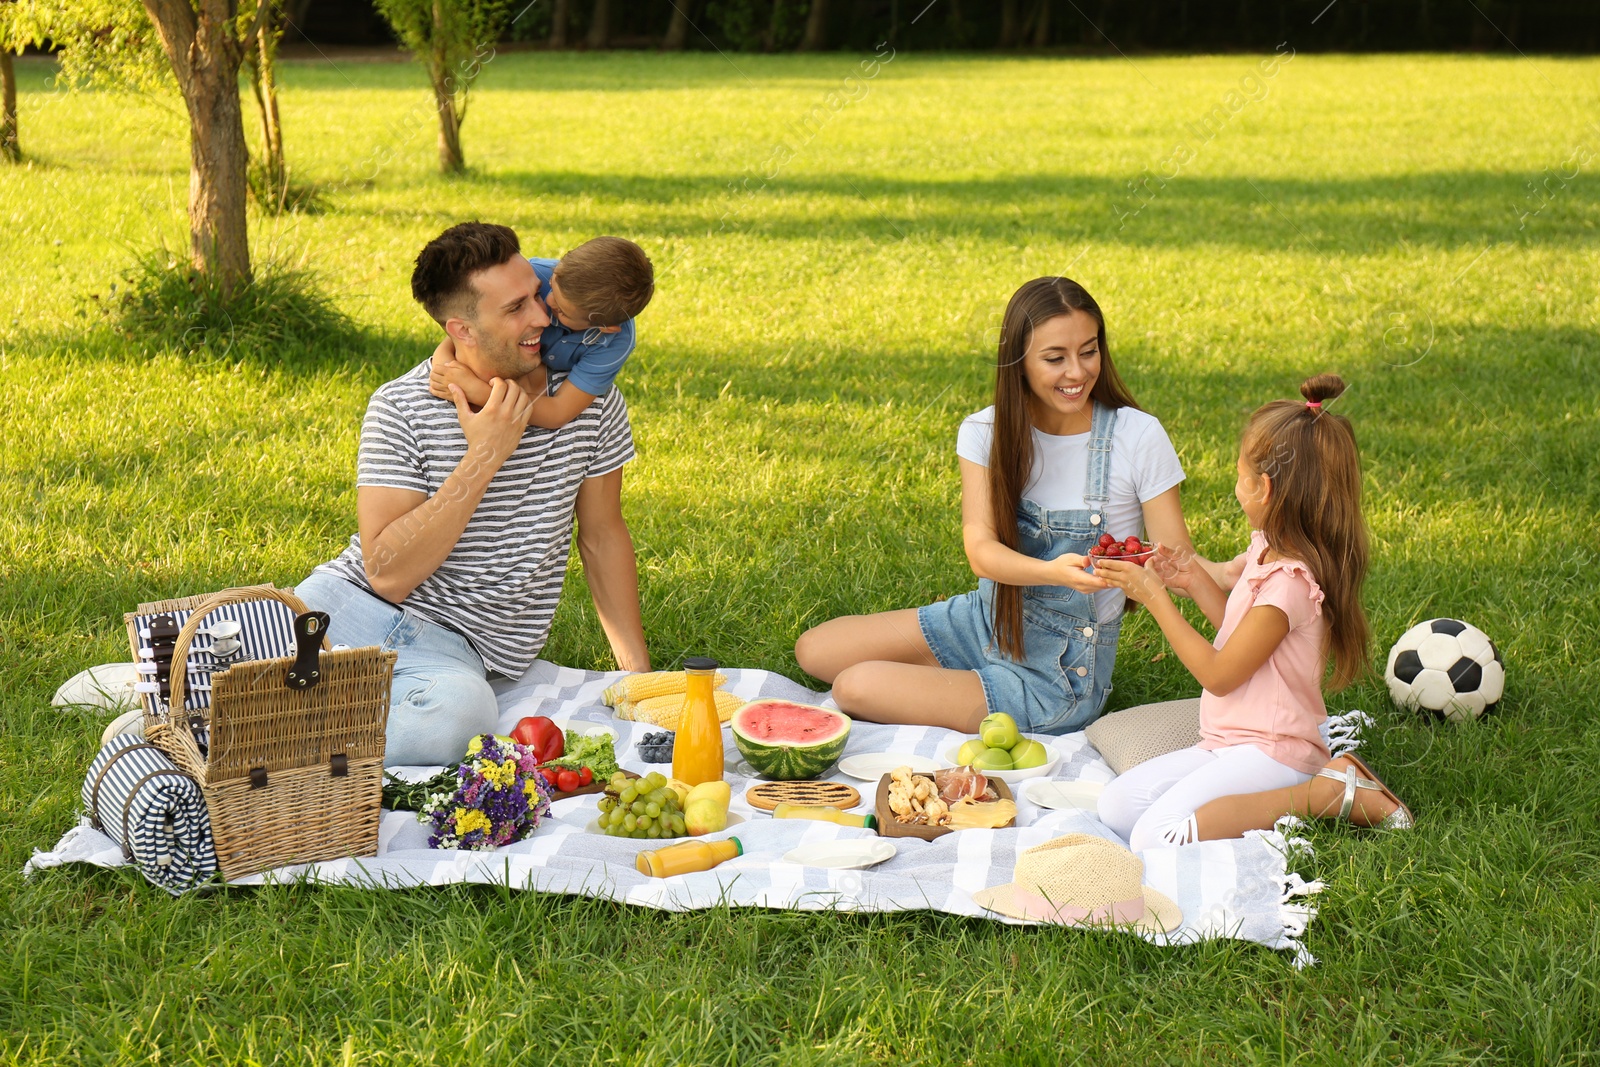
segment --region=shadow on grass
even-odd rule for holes
[[[1600,202],[1573,193],[1546,197],[1543,210],[1521,217],[1539,204],[1529,201],[1525,173],[1454,171],[1334,180],[1181,174],[1168,181],[1135,173],[1106,178],[1065,173],[951,180],[886,178],[869,174],[825,176],[784,171],[769,181],[752,172],[699,176],[624,175],[586,172],[478,171],[455,180],[461,184],[550,204],[540,212],[544,225],[594,231],[606,227],[606,206],[654,205],[658,210],[627,215],[630,234],[673,238],[727,232],[790,240],[924,236],[1000,239],[1044,230],[1061,239],[1092,238],[1143,246],[1221,245],[1273,251],[1293,245],[1315,252],[1369,253],[1401,243],[1450,249],[1487,241],[1594,246],[1600,239]],[[413,219],[416,210],[345,205],[350,214]],[[816,210],[817,196],[860,204],[855,216]],[[562,200],[572,201],[571,218],[563,217]]]

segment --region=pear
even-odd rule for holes
[[[726,781],[714,781],[700,784],[692,788],[685,799],[683,810],[686,828],[690,836],[698,836],[726,829],[731,799],[731,787]]]

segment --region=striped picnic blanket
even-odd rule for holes
[[[80,796],[90,827],[99,831],[119,846],[124,861],[137,864],[147,880],[175,896],[208,880],[219,870],[209,820],[200,785],[177,767],[158,747],[134,735],[123,734],[112,738],[91,763]]]
[[[583,795],[558,802],[532,838],[491,852],[431,851],[426,844],[428,829],[409,812],[384,813],[378,855],[293,866],[241,879],[237,885],[302,880],[391,888],[464,882],[599,897],[667,910],[744,906],[873,912],[926,909],[1017,923],[984,910],[971,899],[976,890],[1010,881],[1018,852],[1066,833],[1088,833],[1120,841],[1089,809],[1044,809],[1019,788],[1017,827],[962,831],[931,841],[894,837],[895,856],[863,871],[824,869],[783,860],[798,845],[871,836],[871,831],[818,822],[769,819],[744,801],[750,770],[729,742],[728,778],[733,788],[732,822],[725,834],[739,837],[746,853],[712,870],[661,881],[638,874],[633,861],[644,843],[595,833],[596,797]],[[1146,883],[1180,905],[1185,919],[1177,931],[1148,938],[1163,945],[1233,937],[1292,952],[1298,965],[1312,961],[1299,940],[1316,911],[1308,899],[1323,888],[1289,869],[1304,842],[1276,829],[1240,839],[1145,851]],[[654,726],[616,720],[599,695],[622,674],[581,671],[539,661],[520,680],[499,685],[502,733],[524,715],[541,714],[578,726],[600,723],[616,731],[618,760],[628,769],[645,772],[652,768],[638,760],[633,745]],[[939,758],[963,737],[940,728],[888,726],[859,722],[853,726],[846,754],[890,752]],[[1101,786],[1115,775],[1080,732],[1053,740],[1059,758],[1051,779]],[[730,690],[747,699],[772,697],[824,704],[827,698],[771,672],[724,668]],[[113,843],[96,850],[85,828],[69,832],[66,852],[36,853],[30,869],[76,860],[112,866],[123,861]],[[1336,752],[1353,748],[1358,712],[1329,721]],[[849,779],[834,769],[830,777],[856,785],[862,794],[861,812],[870,810],[874,785]],[[437,768],[413,768],[408,776],[425,777]]]

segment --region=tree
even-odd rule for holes
[[[400,39],[402,45],[423,64],[428,73],[440,122],[439,159],[441,173],[456,173],[465,169],[459,130],[465,117],[469,89],[481,71],[486,55],[492,57],[492,47],[504,31],[512,13],[512,0],[376,0],[376,7]]]
[[[691,12],[696,0],[674,0],[672,13],[667,32],[662,45],[662,51],[681,51],[685,48],[691,20]],[[567,0],[560,0],[563,4]]]
[[[62,71],[69,83],[152,89],[175,84],[184,101],[190,124],[190,256],[193,267],[227,294],[251,280],[246,211],[247,160],[237,75],[244,56],[254,48],[267,0],[29,0],[39,19],[41,34],[58,46]]]
[[[565,49],[569,43],[568,34],[570,19],[570,0],[554,0],[551,32],[549,38],[549,46],[553,49]]]
[[[812,0],[806,23],[804,34],[799,46],[799,51],[818,51],[827,47],[828,0]]]
[[[245,144],[238,76],[245,55],[256,47],[256,37],[271,0],[247,0],[244,14],[239,0],[142,0],[175,76],[190,119],[191,173],[189,207],[191,258],[196,270],[217,280],[226,293],[251,280],[246,211],[248,153]]]
[[[22,158],[17,107],[17,90],[12,53],[20,54],[25,47],[39,42],[43,37],[37,11],[32,3],[25,4],[15,0],[0,0],[0,157],[11,163],[18,163]]]
[[[587,48],[597,50],[609,47],[610,35],[610,0],[594,0],[590,25],[585,41]]]
[[[264,207],[274,210],[282,210],[288,194],[288,170],[284,155],[281,119],[278,104],[275,62],[278,48],[285,29],[283,0],[267,0],[267,9],[257,34],[256,49],[246,58],[251,70],[251,81],[262,125],[263,150],[257,173],[259,184],[259,198]]]
[[[21,154],[17,110],[17,93],[12,53],[25,46],[25,42],[15,41],[9,36],[5,23],[0,21],[0,156],[9,162],[16,163],[21,161]],[[0,8],[0,20],[5,19],[4,8]]]

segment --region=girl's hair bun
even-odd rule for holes
[[[1345,391],[1346,386],[1342,378],[1335,374],[1327,373],[1313,376],[1302,383],[1300,391],[1307,401],[1318,404],[1338,397]]]

